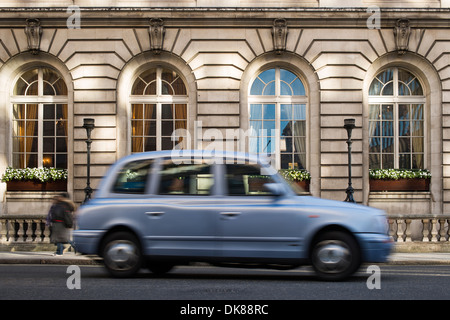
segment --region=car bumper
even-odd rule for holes
[[[386,262],[393,248],[393,243],[392,239],[388,235],[380,234],[374,234],[369,233],[365,234],[358,234],[356,235],[358,239],[361,246],[362,256],[363,262],[377,262],[379,263]]]
[[[77,251],[84,254],[99,254],[98,250],[99,246],[99,242],[103,235],[107,231],[101,230],[73,230],[73,240]]]

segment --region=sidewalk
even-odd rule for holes
[[[77,254],[70,252],[66,252],[60,256],[55,256],[53,252],[47,251],[33,252],[17,251],[15,252],[0,252],[0,264],[49,264],[72,265],[97,265],[102,263],[97,257]],[[439,253],[435,252],[433,253],[395,253],[391,254],[388,264],[397,264],[409,265],[413,264],[418,265],[422,264],[433,265],[450,265],[450,253]]]

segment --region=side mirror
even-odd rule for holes
[[[283,185],[280,183],[266,183],[265,185],[264,183],[264,188],[269,191],[272,195],[277,196],[277,197],[283,195],[284,191]]]

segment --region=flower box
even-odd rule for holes
[[[297,184],[301,189],[307,192],[311,191],[310,190],[310,180],[303,180],[301,181],[293,181],[293,183]]]
[[[370,191],[429,191],[429,187],[431,178],[431,173],[427,170],[418,170],[396,169],[371,169],[369,173],[370,181],[369,179]]]
[[[13,180],[6,182],[7,186],[7,191],[67,191],[67,180],[61,180],[42,182],[38,180]]]
[[[7,191],[67,191],[67,169],[45,168],[19,168],[19,169],[8,167],[2,177],[1,181],[7,183]]]

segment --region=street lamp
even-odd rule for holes
[[[355,119],[344,119],[344,127],[347,131],[348,138],[347,142],[348,148],[348,176],[349,174],[348,181],[348,186],[346,190],[347,196],[345,200],[345,201],[350,202],[355,202],[354,198],[353,197],[354,190],[352,186],[352,182],[351,177],[352,176],[351,169],[351,148],[352,144],[351,137],[352,131],[355,127]]]
[[[87,140],[85,141],[87,146],[87,177],[86,188],[84,189],[85,193],[85,198],[83,204],[91,198],[92,189],[90,186],[90,158],[91,144],[92,142],[91,137],[91,133],[95,126],[94,124],[95,120],[91,118],[84,118],[83,121],[83,126],[86,130],[87,136]]]

